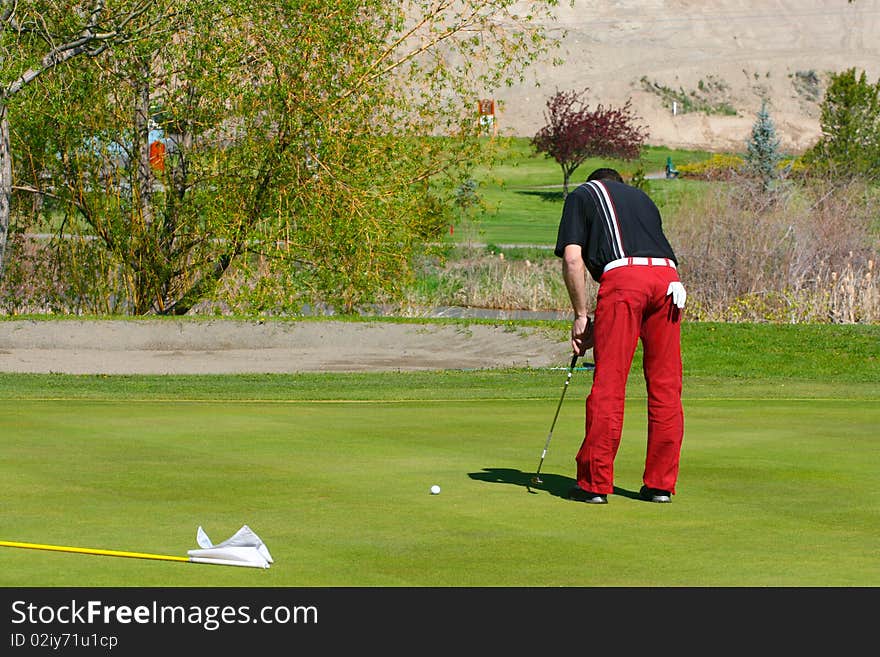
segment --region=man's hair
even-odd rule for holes
[[[619,172],[611,168],[598,168],[589,175],[587,181],[602,180],[614,181],[622,183],[624,182],[622,177]]]

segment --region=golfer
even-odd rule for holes
[[[585,436],[576,457],[577,483],[568,498],[594,504],[605,504],[614,487],[614,465],[623,426],[626,383],[638,341],[642,341],[648,412],[647,446],[640,498],[655,502],[670,502],[676,488],[683,435],[682,374],[680,323],[686,297],[685,289],[679,280],[675,254],[663,232],[660,211],[646,193],[624,183],[618,171],[603,167],[592,172],[587,181],[566,195],[554,253],[562,259],[562,273],[575,315],[570,335],[573,352],[582,355],[592,347],[595,366],[593,384],[585,405]],[[587,273],[599,285],[592,320],[587,306]]]

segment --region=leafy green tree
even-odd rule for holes
[[[760,179],[764,192],[769,191],[778,177],[777,166],[783,156],[780,150],[780,142],[776,134],[775,125],[771,117],[765,101],[763,101],[752,128],[751,137],[747,144],[747,150],[745,158],[745,170]]]
[[[620,108],[599,106],[592,111],[584,100],[588,88],[581,91],[558,91],[547,100],[545,115],[546,123],[530,141],[535,151],[555,160],[561,167],[563,174],[563,194],[567,195],[570,178],[580,165],[590,157],[604,157],[631,160],[638,158],[647,133],[644,127],[638,125],[629,100]]]
[[[819,140],[805,155],[804,160],[813,168],[820,171],[830,171],[836,175],[876,177],[880,172],[880,80],[871,85],[863,71],[859,74],[852,68],[842,72],[832,75],[821,106],[820,122],[822,134]]]
[[[0,0],[0,276],[3,270],[11,210],[13,177],[10,137],[9,106],[12,100],[48,72],[70,64],[75,59],[96,57],[112,46],[135,39],[139,36],[131,24],[136,18],[146,16],[154,0],[134,0],[112,3],[109,8],[104,0],[59,3],[45,0]]]
[[[51,180],[52,207],[60,208],[66,239],[54,241],[54,255],[68,282],[92,312],[174,313],[176,303],[216,265],[218,245],[227,219],[219,219],[213,210],[225,187],[216,170],[233,87],[227,77],[247,55],[247,44],[207,38],[217,15],[215,2],[191,0],[177,12],[165,14],[147,35],[101,62],[101,66],[50,77],[42,97],[24,108],[19,123],[31,126],[21,145],[21,162],[29,162],[30,185],[46,194],[42,180]],[[151,145],[160,140],[165,149],[164,157],[151,159]],[[108,297],[116,300],[112,308],[102,307]]]
[[[180,314],[207,300],[221,301],[243,312],[291,312],[306,303],[324,302],[344,312],[398,295],[411,277],[413,257],[435,242],[447,225],[463,181],[487,148],[474,109],[474,100],[522,76],[527,66],[553,45],[537,21],[555,2],[529,2],[531,12],[509,0],[470,0],[455,3],[424,0],[389,3],[382,0],[230,0],[221,6],[207,0],[187,0],[148,36],[107,60],[98,72],[81,72],[77,80],[75,113],[44,112],[48,134],[36,139],[36,124],[21,155],[41,177],[49,170],[70,227],[83,234],[82,248],[99,249],[101,276],[130,313]],[[161,129],[167,150],[161,167],[149,167],[149,126]]]

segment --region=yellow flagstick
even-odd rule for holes
[[[121,551],[74,547],[50,545],[20,542],[6,541],[0,540],[0,546],[53,551],[97,555],[147,559],[171,561],[184,562],[188,562],[192,561],[188,557]]]

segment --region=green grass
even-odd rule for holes
[[[475,177],[485,208],[474,225],[461,228],[455,239],[500,244],[517,244],[554,245],[563,201],[561,168],[554,160],[534,152],[526,138],[504,140],[502,152],[497,162],[479,171]],[[646,174],[663,172],[667,156],[672,157],[676,166],[709,158],[711,154],[699,151],[672,150],[664,147],[646,147],[639,161],[625,161],[588,159],[577,169],[570,182],[571,189],[583,182],[591,171],[600,166],[615,166],[628,180],[640,166]],[[671,210],[706,187],[704,182],[680,179],[655,179],[648,181],[649,190],[662,211]]]
[[[644,452],[645,396],[638,363],[632,372],[622,444],[616,464],[616,493],[603,508],[574,503],[560,497],[573,482],[574,458],[583,430],[583,400],[592,379],[588,371],[574,373],[543,468],[544,487],[529,495],[525,484],[536,467],[564,381],[564,371],[540,369],[245,376],[138,376],[0,375],[0,430],[4,438],[0,470],[1,540],[179,555],[194,547],[199,524],[218,542],[248,523],[266,542],[276,563],[266,571],[0,547],[0,586],[243,586],[247,587],[328,586],[880,586],[876,541],[880,524],[880,481],[876,460],[880,406],[880,327],[688,324],[684,332],[686,432],[678,494],[669,506],[637,501]],[[435,482],[444,489],[438,496],[428,494]]]

